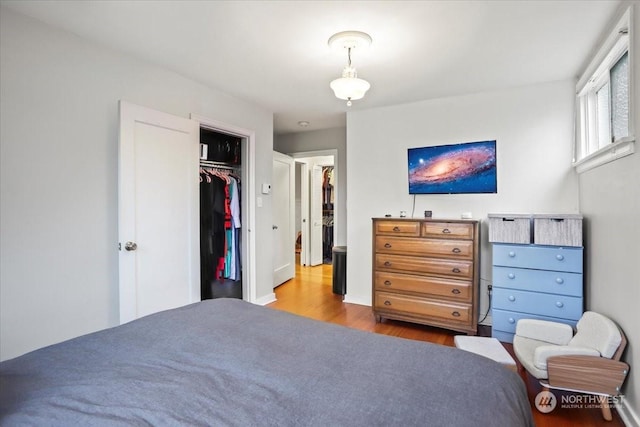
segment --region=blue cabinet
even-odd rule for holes
[[[583,247],[568,247],[493,243],[493,256],[492,336],[504,342],[512,342],[517,321],[522,318],[531,318],[561,322],[574,326],[583,313]]]

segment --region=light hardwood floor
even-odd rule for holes
[[[381,323],[376,323],[370,307],[353,304],[344,303],[341,296],[332,293],[332,265],[321,265],[316,267],[296,267],[296,277],[275,289],[277,301],[269,305],[270,307],[315,319],[382,334],[452,346],[455,332],[437,328],[386,319]],[[549,414],[539,413],[533,404],[533,399],[541,390],[540,384],[520,368],[520,374],[526,384],[535,422],[538,427],[608,426],[613,427],[624,426],[616,411],[612,411],[614,419],[610,422],[603,421],[599,408],[557,408]],[[572,394],[553,391],[559,400],[563,394],[568,396]],[[513,350],[509,344],[505,344],[505,348],[513,355]]]

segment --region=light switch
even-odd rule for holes
[[[266,183],[263,183],[262,186],[262,194],[270,194],[271,187],[270,184]]]
[[[256,200],[257,207],[263,207],[263,202],[262,197],[257,197]]]

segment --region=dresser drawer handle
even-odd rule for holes
[[[393,229],[394,232],[399,232],[401,231],[400,228],[401,227],[395,226]]]
[[[456,295],[461,293],[462,292],[458,289],[456,288],[451,291],[453,294],[457,294]]]
[[[391,305],[391,302],[387,300],[384,302],[384,305],[389,306]]]
[[[390,248],[393,246],[389,243],[385,243],[384,247],[386,248]]]
[[[385,261],[384,264],[384,266],[388,267],[392,265],[393,264],[389,261]]]
[[[565,305],[560,301],[557,301],[555,305],[559,308],[561,308]]]
[[[515,296],[511,295],[508,298],[509,301],[514,302],[516,300]]]
[[[456,267],[457,268],[453,268],[452,271],[454,273],[460,273],[461,271],[460,269]]]
[[[452,316],[456,317],[460,317],[460,313],[457,311],[453,311],[452,314]]]
[[[516,256],[515,252],[514,251],[510,251],[508,254],[508,256],[512,258]]]
[[[515,319],[510,317],[509,319],[508,317],[508,321],[510,324],[514,324],[515,323]]]
[[[564,279],[559,277],[557,278],[556,279],[556,283],[558,284],[562,284],[564,283]]]
[[[393,283],[391,281],[387,280],[385,280],[384,284],[385,286],[389,286]]]
[[[515,274],[513,273],[509,273],[508,276],[509,279],[513,279],[515,278]]]
[[[564,256],[559,254],[557,256],[556,254],[556,258],[559,262],[560,261],[564,260]]]
[[[461,250],[458,248],[454,248],[453,247],[452,252],[457,254],[461,253]]]
[[[450,234],[452,232],[447,228],[446,228],[442,230],[442,233],[446,234]]]

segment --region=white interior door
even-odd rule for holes
[[[198,175],[199,127],[196,121],[171,115],[121,101],[120,107],[119,162],[119,276],[120,322],[124,323],[152,313],[200,301],[199,232],[199,180]]]
[[[301,163],[300,174],[301,196],[301,243],[300,264],[305,266],[310,264],[309,257],[309,234],[310,230],[309,225],[309,168],[307,163]]]
[[[322,200],[322,166],[314,165],[312,170],[310,188],[310,248],[310,265],[315,266],[323,263],[323,259],[322,247],[323,243],[322,233],[323,229]]]
[[[274,265],[274,288],[295,276],[295,162],[293,158],[277,152],[273,152],[273,181],[271,186],[273,217],[273,233],[274,251],[273,255]]]

